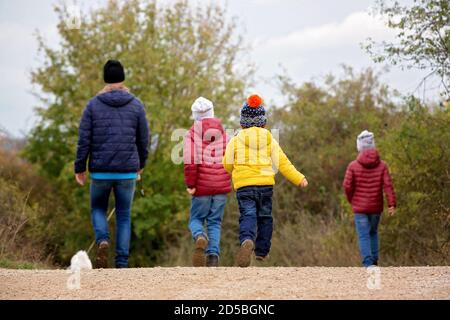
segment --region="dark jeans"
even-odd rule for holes
[[[254,241],[255,245],[255,255],[264,257],[270,252],[273,228],[272,207],[273,186],[249,186],[240,188],[236,192],[240,213],[239,224],[240,222],[240,243],[242,244],[245,240],[250,239]]]
[[[381,214],[369,214],[355,213],[354,217],[355,219],[355,225],[359,240],[360,256],[361,254],[362,264],[367,267],[378,263],[378,253],[379,249],[378,236],[378,227],[380,220]]]
[[[91,216],[97,244],[105,240],[110,242],[109,229],[107,218],[108,202],[111,191],[113,191],[115,196],[116,234],[116,249],[115,266],[118,268],[125,268],[128,266],[129,246],[131,231],[131,208],[135,187],[135,179],[128,179],[126,180],[92,180],[90,186],[91,208]]]

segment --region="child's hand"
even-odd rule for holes
[[[393,216],[395,213],[395,209],[397,208],[393,207],[389,207],[388,210],[390,216]]]
[[[299,187],[304,188],[306,188],[308,186],[308,182],[306,178],[304,178],[299,185]]]
[[[188,188],[186,189],[187,191],[190,195],[194,195],[196,191],[196,188]]]

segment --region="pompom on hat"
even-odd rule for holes
[[[247,99],[247,103],[250,107],[255,108],[256,108],[262,105],[263,103],[263,102],[262,98],[258,95],[254,94],[255,95],[250,95]]]
[[[240,119],[240,123],[243,128],[258,127],[263,127],[267,124],[267,119],[265,115],[265,109],[263,104],[263,100],[258,94],[253,94],[248,97],[241,110]]]

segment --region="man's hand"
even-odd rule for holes
[[[188,188],[186,189],[187,191],[190,195],[194,195],[196,191],[196,188]]]
[[[390,216],[393,216],[395,213],[396,208],[394,207],[389,207],[388,210]]]
[[[84,185],[86,181],[86,172],[81,172],[83,173],[76,173],[75,176],[76,180],[79,185],[84,186]]]
[[[141,181],[142,179],[142,177],[143,169],[141,169],[137,172],[137,176],[136,181]]]
[[[306,178],[304,178],[299,185],[300,188],[306,188],[308,186],[308,182]]]

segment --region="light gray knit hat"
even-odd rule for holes
[[[358,152],[361,152],[368,149],[374,149],[375,147],[374,135],[373,133],[366,130],[363,130],[358,136],[356,141],[357,143],[357,148]]]
[[[192,104],[191,109],[193,117],[196,121],[199,121],[205,118],[213,118],[214,116],[214,108],[213,103],[209,100],[203,97],[200,97],[195,100],[196,101]]]

